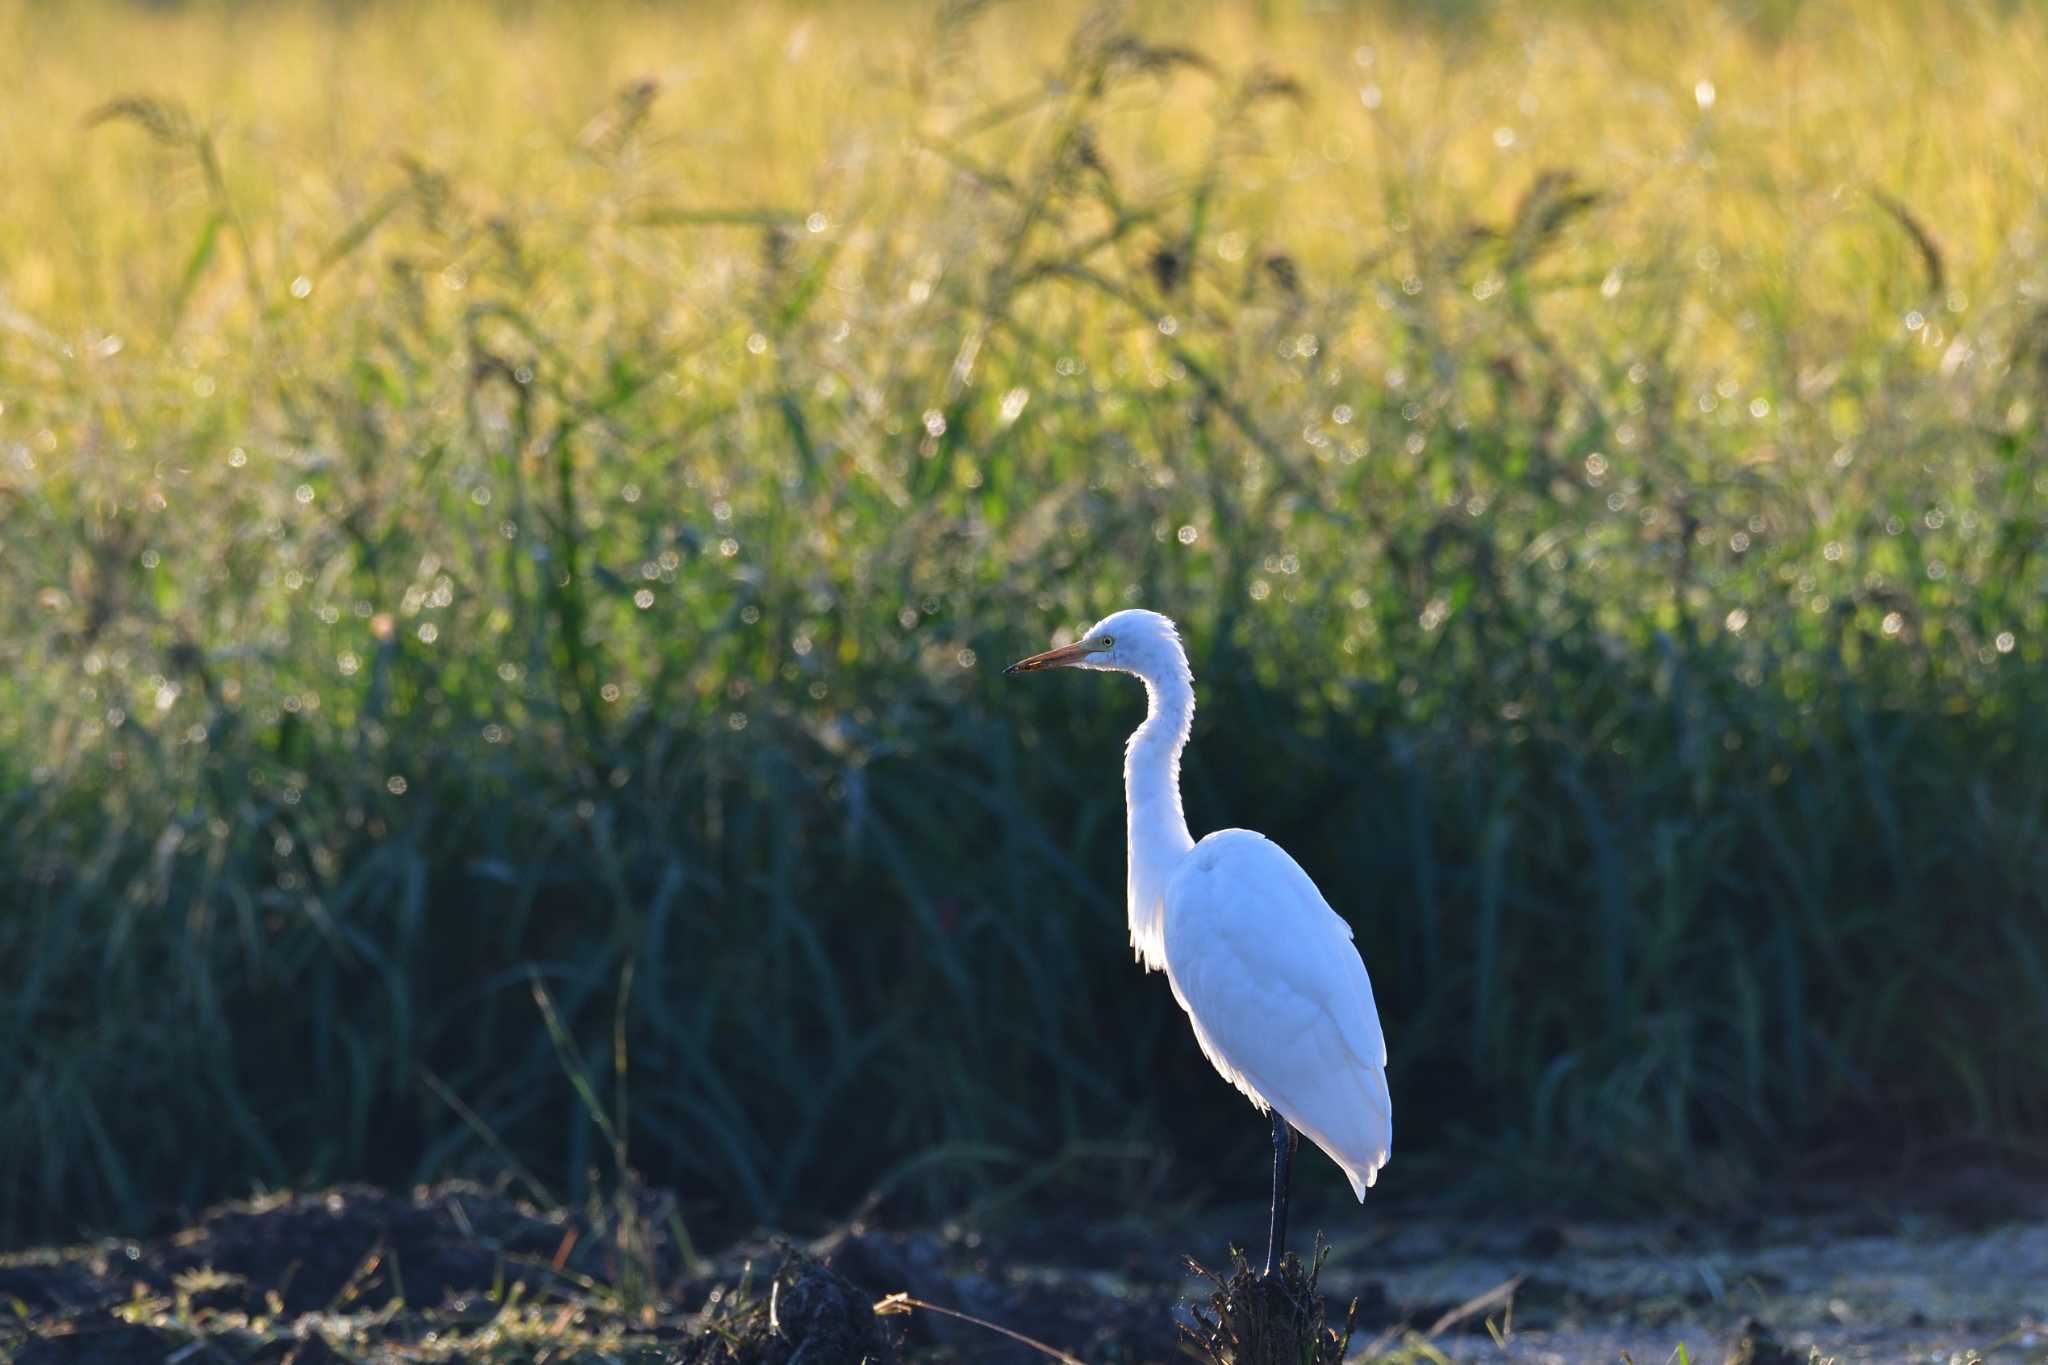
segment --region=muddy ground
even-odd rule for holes
[[[907,1231],[852,1227],[794,1246],[763,1234],[694,1262],[677,1249],[665,1201],[653,1196],[573,1214],[541,1211],[481,1186],[454,1184],[399,1195],[355,1187],[219,1207],[173,1236],[26,1252],[0,1258],[0,1357],[25,1365],[263,1362],[628,1360],[696,1365],[831,1365],[840,1360],[1020,1362],[1047,1358],[986,1328],[921,1308],[877,1319],[871,1305],[896,1293],[1024,1333],[1092,1365],[1181,1359],[1176,1336],[1210,1286],[1184,1266],[1183,1251],[1224,1263],[1229,1239],[1260,1228],[1263,1210],[1237,1209],[1164,1227],[1063,1215],[987,1228]],[[1784,1211],[1724,1225],[1517,1218],[1380,1205],[1305,1217],[1334,1231],[1322,1283],[1334,1323],[1357,1301],[1349,1359],[1554,1362],[1736,1360],[1768,1365],[1820,1356],[1847,1361],[2048,1361],[2048,1188],[2003,1176],[1955,1183],[1940,1196],[1875,1186],[1781,1202]]]

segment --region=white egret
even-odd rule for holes
[[[1189,737],[1194,707],[1191,669],[1174,623],[1156,612],[1134,609],[1108,615],[1074,643],[1019,660],[1005,674],[1071,667],[1131,673],[1145,684],[1149,712],[1128,743],[1125,765],[1128,842],[1127,910],[1136,959],[1148,970],[1163,969],[1206,1057],[1261,1111],[1273,1114],[1274,1180],[1266,1274],[1272,1275],[1284,1250],[1292,1154],[1303,1133],[1342,1168],[1360,1202],[1391,1154],[1391,1103],[1385,1075],[1386,1050],[1369,979],[1347,923],[1332,910],[1299,864],[1255,831],[1225,828],[1196,842],[1187,830],[1179,788],[1179,757]]]

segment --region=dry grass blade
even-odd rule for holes
[[[1903,201],[1880,187],[1872,186],[1869,190],[1872,199],[1907,233],[1920,257],[1925,275],[1925,283],[1930,294],[1939,295],[1945,290],[1946,272],[1942,251],[1932,234]]]
[[[1441,1335],[1454,1327],[1496,1307],[1510,1307],[1526,1277],[1518,1274],[1496,1286],[1446,1311],[1428,1328],[1427,1335],[1433,1338]]]
[[[694,208],[657,206],[636,210],[623,220],[627,225],[641,227],[707,227],[736,226],[789,228],[803,225],[805,215],[787,210],[771,208]]]
[[[934,1313],[973,1325],[1012,1340],[1064,1365],[1087,1365],[1079,1358],[1022,1333],[959,1310],[938,1305],[902,1292],[889,1294],[873,1306],[877,1316],[902,1315],[917,1310]]]
[[[439,1077],[426,1067],[420,1067],[419,1074],[422,1083],[457,1115],[467,1127],[497,1155],[512,1178],[521,1184],[541,1208],[558,1208],[559,1203],[546,1188],[524,1165],[483,1118],[479,1115]]]
[[[188,110],[175,100],[140,95],[117,98],[94,108],[83,119],[84,126],[93,127],[110,122],[121,121],[133,123],[167,145],[188,146],[196,140],[195,124]]]
[[[607,108],[591,119],[578,135],[577,142],[582,149],[601,160],[616,158],[644,124],[661,89],[660,82],[652,78],[643,78],[624,85]]]

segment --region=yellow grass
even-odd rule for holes
[[[56,330],[133,328],[136,313],[174,280],[209,205],[191,166],[126,130],[86,130],[82,119],[107,100],[138,93],[177,99],[216,134],[235,203],[270,274],[309,270],[340,228],[398,180],[401,157],[424,162],[491,207],[605,218],[628,209],[579,143],[622,86],[648,78],[660,86],[632,194],[697,207],[768,205],[822,212],[835,223],[944,214],[948,182],[913,142],[994,99],[1027,91],[1051,69],[1088,7],[1067,0],[995,5],[954,40],[935,8],[876,4],[594,5],[135,5],[10,3],[0,17],[0,132],[10,185],[0,244],[9,307]],[[1915,245],[1870,196],[1883,190],[1907,208],[1940,245],[1951,301],[1963,306],[1999,277],[2048,188],[2048,124],[2036,116],[2048,75],[2048,20],[2032,5],[1720,4],[1662,6],[1547,5],[1439,6],[1136,5],[1135,27],[1246,69],[1263,66],[1301,81],[1305,103],[1271,117],[1262,155],[1227,186],[1232,223],[1325,266],[1388,246],[1400,218],[1418,233],[1503,217],[1542,168],[1565,167],[1616,199],[1601,227],[1615,265],[1651,269],[1711,252],[1738,282],[1728,314],[1692,320],[1737,365],[1757,307],[1780,309],[1799,332],[1919,304]],[[1104,128],[1114,163],[1139,184],[1169,185],[1200,167],[1214,100],[1209,79],[1189,72],[1128,103],[1135,115]],[[212,332],[234,289],[219,281],[187,332]],[[627,247],[603,232],[591,244],[593,269]],[[997,149],[1019,153],[1031,125]]]

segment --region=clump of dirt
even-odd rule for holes
[[[0,1313],[14,1309],[0,1329],[0,1357],[42,1365],[70,1362],[159,1362],[188,1336],[218,1331],[250,1335],[247,1323],[260,1320],[279,1324],[270,1336],[252,1340],[250,1359],[308,1365],[333,1355],[319,1335],[286,1326],[306,1314],[375,1312],[403,1302],[415,1310],[431,1310],[462,1295],[481,1295],[503,1280],[521,1279],[539,1293],[573,1286],[590,1254],[579,1257],[576,1229],[565,1217],[541,1212],[478,1184],[453,1182],[406,1195],[356,1185],[222,1205],[179,1233],[146,1241],[116,1240],[0,1258]],[[160,1318],[178,1324],[169,1335],[152,1324]]]
[[[1189,1258],[1188,1267],[1215,1286],[1206,1303],[1191,1304],[1192,1325],[1181,1325],[1182,1351],[1207,1365],[1342,1365],[1349,1345],[1357,1304],[1352,1305],[1341,1334],[1328,1324],[1325,1303],[1317,1284],[1327,1250],[1319,1237],[1311,1263],[1305,1267],[1297,1254],[1285,1253],[1275,1275],[1257,1275],[1242,1255],[1235,1255],[1229,1275],[1220,1277]]]
[[[344,1186],[317,1193],[226,1205],[208,1212],[198,1225],[145,1252],[138,1262],[153,1282],[206,1268],[229,1282],[210,1291],[203,1307],[262,1312],[273,1293],[287,1315],[345,1306],[376,1309],[399,1297],[416,1306],[434,1306],[451,1294],[488,1288],[509,1260],[531,1279],[537,1263],[542,1278],[569,1235],[566,1222],[479,1186],[455,1183],[407,1196],[361,1186]]]
[[[670,1365],[855,1365],[897,1365],[897,1341],[874,1310],[875,1299],[813,1255],[790,1248],[775,1273],[766,1299],[754,1298],[721,1314],[714,1330],[707,1330],[669,1356]]]
[[[1166,1244],[1157,1238],[1149,1261],[1137,1252],[1135,1234],[1124,1237],[1131,1250],[1104,1251],[1111,1237],[1076,1217],[1059,1219],[1060,1237],[1033,1230],[1029,1239],[1036,1252],[1018,1250],[1026,1238],[1003,1236],[998,1247],[976,1233],[941,1235],[850,1227],[819,1240],[809,1248],[877,1301],[900,1293],[938,1308],[896,1318],[905,1331],[900,1346],[908,1357],[968,1361],[976,1365],[1042,1365],[1046,1357],[1039,1351],[991,1332],[983,1323],[1025,1332],[1092,1362],[1149,1358],[1148,1349],[1173,1340],[1179,1286],[1160,1282],[1161,1272],[1176,1264]],[[1133,1278],[1078,1267],[1125,1263],[1133,1266]]]
[[[1725,1365],[1805,1365],[1809,1355],[1785,1346],[1777,1340],[1769,1326],[1752,1317],[1741,1324],[1737,1339],[1725,1357]]]

